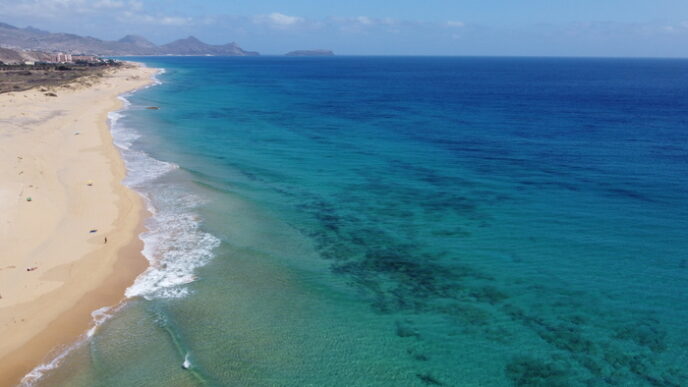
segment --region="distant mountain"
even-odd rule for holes
[[[255,52],[244,51],[234,42],[223,45],[210,45],[203,42],[192,36],[190,36],[184,39],[180,39],[170,43],[158,47],[165,53],[171,53],[175,55],[204,55],[227,56],[254,56],[259,54]]]
[[[333,51],[329,50],[321,49],[317,49],[313,50],[299,50],[290,52],[284,55],[289,56],[333,56],[335,55]]]
[[[40,34],[49,34],[49,32],[44,30],[41,30],[31,26],[29,26],[24,29],[25,31]]]
[[[155,44],[149,41],[145,38],[137,35],[127,35],[116,42],[121,43],[135,45],[133,46],[144,48],[153,48],[157,47]]]
[[[118,49],[131,55],[157,55],[162,53],[159,47],[145,38],[137,35],[126,35],[126,36],[113,43],[117,44]]]
[[[159,47],[141,36],[128,35],[117,41],[105,41],[91,37],[84,37],[72,34],[60,33],[51,33],[31,27],[20,28],[4,23],[0,23],[0,47],[30,50],[38,50],[50,52],[59,51],[69,53],[76,53],[106,56],[146,55],[204,55],[227,56],[247,56],[258,55],[257,52],[246,51],[242,49],[234,42],[223,45],[213,45],[207,44],[193,37],[179,40]]]
[[[20,28],[18,28],[8,24],[0,22],[0,28],[11,29],[12,29],[16,30]]]

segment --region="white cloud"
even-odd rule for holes
[[[179,26],[191,24],[191,18],[175,17],[166,16],[161,18],[157,18],[159,22],[159,24],[163,25],[174,26]]]
[[[99,0],[95,1],[83,0],[15,0],[11,1],[0,0],[0,15],[5,15],[19,17],[39,18],[49,20],[69,19],[78,15],[89,15],[94,21],[96,17],[109,18],[124,23],[132,23],[171,26],[181,26],[193,24],[193,18],[163,15],[155,15],[147,14],[144,10],[144,3],[139,0]]]
[[[683,33],[688,32],[688,23],[687,21],[683,21],[675,24],[664,25],[666,26],[661,27],[661,31],[672,34],[679,34]]]
[[[276,12],[266,15],[259,15],[253,18],[253,22],[256,24],[268,25],[268,26],[279,29],[285,29],[297,26],[304,23],[305,19],[301,17],[288,15]]]
[[[465,23],[460,21],[447,21],[446,24],[447,27],[460,28],[464,27],[465,25]]]
[[[357,34],[362,33],[366,33],[377,25],[382,24],[379,20],[366,16],[360,16],[356,17],[351,17],[347,18],[337,17],[330,18],[326,20],[326,24],[336,27],[338,30],[347,33],[352,33]],[[388,19],[386,20],[390,21],[393,19]]]
[[[335,28],[342,33],[351,34],[388,34],[386,33],[398,34],[410,31],[417,31],[418,29],[427,28],[430,26],[437,27],[437,25],[429,22],[397,19],[390,17],[375,18],[367,16],[359,16],[346,18],[342,17],[332,17],[324,20],[326,27]]]
[[[8,16],[26,16],[43,17],[48,16],[55,12],[59,8],[64,7],[66,2],[62,1],[44,0],[33,1],[21,0],[16,1],[0,1],[0,14]]]
[[[370,25],[374,24],[374,21],[370,18],[366,16],[360,16],[354,19],[359,23],[363,25]]]
[[[129,4],[129,8],[136,11],[144,9],[143,8],[143,3],[140,1],[136,0],[132,0],[127,4]]]
[[[154,16],[146,14],[136,13],[126,11],[117,17],[117,21],[131,23],[168,26],[184,26],[193,24],[193,19],[189,18],[170,16]]]
[[[292,25],[301,22],[303,19],[299,17],[292,16],[286,15],[279,13],[273,13],[269,15],[268,14],[269,19],[274,23],[282,25]]]
[[[63,18],[70,15],[95,14],[101,12],[111,12],[114,10],[124,8],[127,3],[123,0],[99,0],[95,1],[79,0],[15,0],[11,1],[0,0],[0,15],[5,16],[12,16],[51,19]],[[139,0],[132,0],[136,4]]]
[[[99,0],[93,4],[93,8],[97,9],[102,8],[110,9],[121,8],[125,6],[125,4],[123,1],[111,0]]]

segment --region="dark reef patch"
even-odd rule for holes
[[[501,291],[494,286],[490,285],[472,289],[468,294],[479,302],[486,302],[490,304],[496,304],[508,298],[507,294]]]
[[[398,317],[389,332],[405,344],[422,346],[423,350],[408,349],[401,355],[420,366],[431,358],[435,360],[452,352],[462,338],[467,338],[490,347],[498,346],[515,357],[503,365],[506,379],[516,386],[634,385],[642,384],[672,386],[686,374],[683,370],[669,371],[663,369],[656,356],[667,350],[667,332],[645,316],[637,316],[621,323],[615,322],[617,314],[632,316],[632,312],[607,307],[605,300],[574,287],[552,285],[507,273],[492,273],[482,269],[473,256],[464,256],[463,244],[470,245],[477,236],[490,235],[490,228],[495,225],[490,208],[516,199],[488,186],[461,178],[444,175],[442,171],[393,159],[391,171],[403,171],[404,177],[397,179],[395,172],[381,173],[373,167],[357,169],[357,176],[348,181],[344,188],[320,196],[300,190],[297,186],[281,185],[279,189],[292,200],[307,226],[295,226],[312,240],[319,255],[330,262],[332,272],[346,277],[376,313]],[[554,172],[536,168],[537,175],[514,184],[529,189],[551,189],[572,192],[581,188],[572,183],[559,183]],[[535,261],[526,251],[495,248],[492,257],[501,257],[504,267],[532,265]],[[533,340],[540,351],[536,357],[525,357],[513,347],[514,340]],[[442,381],[420,369],[416,375],[425,385],[441,385]],[[428,318],[443,327],[441,332],[426,322]],[[551,219],[552,224],[565,225],[566,219]],[[532,236],[525,240],[537,245],[541,241]],[[409,183],[408,176],[415,176],[415,184]],[[628,191],[615,194],[632,195]]]
[[[614,337],[623,340],[629,340],[637,344],[637,345],[646,347],[656,353],[662,352],[666,350],[666,339],[667,335],[665,331],[661,329],[656,325],[649,321],[644,321],[630,324],[618,328]]]
[[[404,338],[410,337],[419,338],[420,338],[420,334],[414,329],[410,327],[407,323],[403,323],[398,321],[396,323],[396,332],[397,336]]]
[[[425,362],[431,360],[428,356],[413,349],[407,349],[407,353],[415,360],[421,362]]]
[[[472,304],[460,303],[456,303],[445,307],[440,307],[437,311],[441,312],[463,326],[475,327],[476,326],[484,326],[488,325],[493,317],[488,311]]]
[[[444,384],[430,374],[429,373],[425,373],[423,374],[416,374],[416,375],[424,384],[428,385],[443,386]]]
[[[507,377],[515,386],[542,387],[566,387],[571,385],[571,375],[561,366],[538,359],[529,357],[519,357],[512,360],[506,365],[505,372]]]

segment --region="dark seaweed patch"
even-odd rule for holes
[[[374,311],[381,314],[434,315],[446,328],[446,332],[426,332],[423,324],[415,325],[412,320],[397,320],[389,332],[408,345],[426,345],[422,352],[407,350],[407,354],[418,366],[441,353],[430,352],[435,343],[427,343],[435,334],[444,333],[449,341],[458,335],[470,335],[503,345],[505,350],[513,349],[513,337],[533,334],[545,350],[538,358],[518,357],[504,365],[505,376],[516,386],[620,385],[673,385],[685,375],[681,369],[671,374],[654,355],[667,348],[666,333],[653,323],[637,326],[633,323],[644,319],[637,317],[616,328],[608,326],[618,311],[604,307],[587,293],[516,278],[509,285],[496,282],[494,278],[465,263],[459,243],[469,242],[474,229],[491,226],[492,219],[482,208],[510,199],[473,184],[466,189],[448,190],[446,186],[461,187],[460,183],[425,167],[398,162],[396,167],[416,176],[417,185],[398,182],[393,173],[386,175],[362,168],[345,190],[324,197],[300,193],[290,196],[300,201],[299,209],[309,220],[301,230],[312,238],[320,255],[331,262],[332,272],[346,276],[369,302]],[[530,188],[542,186],[572,191],[578,189],[575,185],[567,186],[534,178],[524,183]],[[527,252],[505,252],[505,265],[528,262]],[[441,385],[441,381],[420,369],[416,375],[426,385]],[[512,321],[498,325],[506,317]],[[516,305],[528,305],[527,310]]]
[[[415,350],[411,349],[407,349],[407,353],[415,360],[421,362],[429,361],[429,357],[426,355],[422,353],[416,352]]]
[[[535,331],[542,339],[556,348],[575,353],[583,353],[588,354],[593,353],[597,350],[595,344],[584,336],[581,330],[577,325],[561,323],[556,325],[548,322],[545,319],[526,315],[524,312],[510,305],[503,309],[509,315],[513,318],[520,321]]]
[[[388,312],[403,310],[425,310],[429,307],[426,301],[436,298],[458,298],[460,286],[458,282],[461,278],[480,275],[467,268],[443,266],[433,262],[437,257],[427,254],[418,253],[412,245],[398,245],[394,247],[387,247],[382,246],[372,247],[363,253],[362,259],[352,260],[334,265],[334,271],[338,273],[345,273],[354,277],[358,283],[366,286],[375,294],[377,299],[376,306],[379,311]]]
[[[595,344],[590,340],[584,337],[579,328],[569,325],[552,326],[543,325],[537,329],[539,336],[552,345],[560,349],[572,352],[593,353],[596,349]]]
[[[489,323],[493,316],[485,310],[471,304],[461,304],[457,303],[446,307],[441,307],[438,309],[446,315],[454,318],[454,319],[470,326],[483,326]]]
[[[495,304],[500,302],[508,298],[506,294],[495,287],[490,285],[491,286],[486,286],[480,287],[473,289],[468,294],[475,299],[480,302],[486,302],[491,304]]]
[[[515,386],[546,387],[569,386],[571,381],[569,373],[559,366],[542,360],[528,357],[518,357],[509,362],[505,369],[506,376]]]
[[[595,340],[583,329],[595,325],[595,320],[589,321],[576,314],[556,318],[551,321],[537,314],[531,314],[511,304],[504,304],[501,311],[534,332],[547,343],[561,352],[551,352],[551,360],[557,359],[560,353],[567,354],[567,364],[580,366],[577,370],[589,373],[589,377],[574,371],[568,366],[558,370],[568,370],[570,384],[588,379],[595,380],[597,384],[628,385],[679,386],[678,381],[687,377],[682,370],[665,369],[658,364],[656,354],[666,349],[666,334],[654,320],[638,316],[631,320],[643,322],[639,324],[626,324],[610,330],[608,322],[596,327]],[[557,310],[579,309],[582,307],[558,302],[554,302],[548,306]],[[636,348],[618,345],[620,339],[637,345]],[[609,333],[600,337],[600,329],[605,329]],[[521,367],[528,363],[521,360]]]
[[[562,317],[562,319],[572,324],[579,325],[586,324],[587,320],[584,316],[576,314],[575,315],[571,315]]]
[[[421,336],[420,335],[417,331],[413,329],[408,325],[404,323],[396,321],[396,332],[397,336],[404,338],[411,337],[418,338]]]
[[[468,231],[466,231],[459,227],[454,228],[456,229],[432,230],[432,235],[440,237],[456,237],[463,238],[470,237],[472,234]]]
[[[666,332],[654,325],[648,322],[638,322],[635,324],[631,324],[618,328],[614,337],[623,340],[630,340],[638,345],[646,347],[656,353],[666,350],[666,345],[665,341],[667,336]]]
[[[443,386],[444,384],[430,374],[428,373],[424,373],[426,374],[416,374],[416,375],[424,384],[428,385]]]

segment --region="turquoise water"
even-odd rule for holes
[[[130,301],[116,311],[108,311],[95,334],[67,354],[55,368],[44,373],[37,385],[102,386],[513,386],[681,386],[688,380],[688,237],[688,60],[445,58],[184,58],[140,58],[149,65],[165,69],[161,84],[127,97],[132,106],[114,117],[113,131],[130,170],[126,183],[145,195],[154,214],[143,237],[152,267],[127,291]]]

